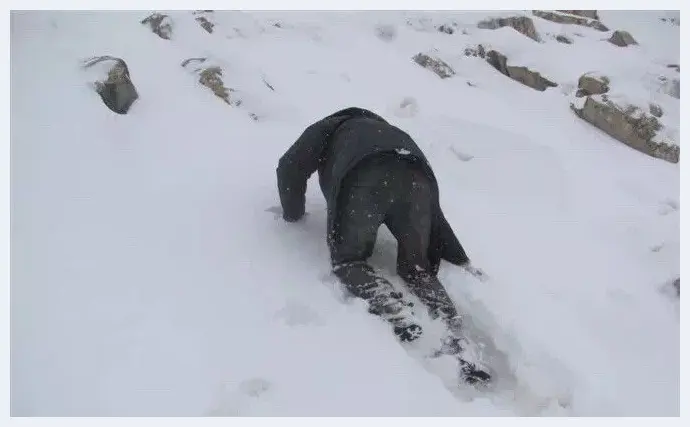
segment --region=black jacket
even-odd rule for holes
[[[311,175],[318,170],[320,186],[327,203],[327,227],[329,242],[333,235],[333,225],[341,183],[346,174],[360,161],[366,157],[381,152],[399,152],[417,159],[433,182],[434,194],[435,214],[432,221],[432,235],[430,241],[429,260],[436,274],[441,258],[457,265],[464,265],[469,259],[443,214],[439,204],[438,185],[430,165],[421,150],[409,135],[398,128],[386,122],[383,118],[368,110],[352,107],[337,112],[309,126],[280,159],[277,168],[278,189],[285,220],[296,221],[305,214],[305,197],[307,182]]]

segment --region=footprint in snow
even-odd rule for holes
[[[272,386],[268,380],[261,378],[253,378],[242,381],[239,385],[239,390],[244,394],[251,397],[258,397],[270,390]]]
[[[322,323],[322,319],[316,311],[307,305],[297,302],[288,302],[285,306],[276,313],[276,317],[289,326],[294,326],[317,325]]]
[[[219,385],[216,398],[211,407],[204,412],[203,416],[218,417],[226,417],[247,416],[246,412],[251,399],[256,399],[267,392],[272,388],[272,384],[266,379],[258,377],[244,379],[239,384],[234,382],[224,382]]]
[[[659,214],[662,215],[666,215],[679,210],[679,203],[676,201],[672,199],[666,199],[660,207],[659,210]]]

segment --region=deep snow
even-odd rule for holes
[[[475,23],[496,13],[342,12],[216,12],[207,15],[216,25],[213,35],[201,29],[191,12],[170,12],[174,27],[171,41],[161,39],[139,23],[148,12],[13,12],[11,16],[11,398],[11,415],[679,415],[679,306],[662,288],[679,273],[679,167],[629,149],[574,116],[568,107],[579,76],[588,71],[603,72],[635,91],[649,73],[676,73],[663,65],[679,61],[679,28],[659,20],[666,12],[603,11],[601,20],[615,30],[627,24],[641,45],[624,50],[602,41],[610,34],[533,18],[540,34],[581,32],[569,46],[548,38],[540,45],[510,29],[479,30]],[[337,109],[354,105],[372,109],[410,133],[427,153],[440,181],[443,209],[475,264],[491,274],[484,284],[446,263],[439,274],[453,296],[507,356],[512,370],[532,397],[513,400],[506,396],[454,397],[435,374],[394,341],[386,326],[356,302],[344,303],[329,272],[323,200],[314,176],[308,188],[306,220],[288,225],[267,209],[278,205],[275,178],[277,159],[307,125]],[[109,111],[89,86],[88,74],[78,67],[84,58],[107,54],[124,58],[141,97],[126,116]],[[540,93],[504,77],[480,60],[463,56],[464,47],[481,43],[498,47],[519,65],[534,67],[561,85]],[[189,57],[208,56],[225,70],[224,80],[244,102],[232,108],[197,83],[197,78],[179,64]],[[410,60],[415,53],[432,51],[456,69],[456,77],[442,80]],[[374,261],[391,270],[396,246],[384,230]],[[456,21],[460,28],[452,36],[435,31],[434,24]],[[663,99],[675,115],[678,128],[678,99]],[[387,42],[376,35],[382,25],[393,38]]]

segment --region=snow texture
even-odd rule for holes
[[[679,166],[644,155],[620,143],[575,116],[569,106],[580,75],[593,71],[610,77],[613,91],[663,107],[665,125],[679,129],[679,100],[646,87],[659,76],[679,77],[667,64],[679,64],[679,26],[662,21],[668,11],[599,11],[608,32],[532,18],[544,42],[538,43],[509,28],[478,30],[480,19],[529,12],[212,12],[213,34],[202,29],[191,11],[166,12],[175,25],[173,39],[164,41],[139,22],[150,12],[15,12],[11,14],[12,237],[11,330],[11,412],[13,416],[443,415],[450,416],[555,415],[679,415],[679,305],[662,287],[679,275]],[[271,208],[278,204],[275,171],[278,159],[310,123],[349,105],[372,109],[409,133],[424,150],[439,179],[442,208],[473,261],[490,275],[483,283],[457,267],[443,263],[440,277],[477,334],[489,342],[503,386],[491,394],[453,389],[452,366],[427,360],[395,341],[389,327],[344,293],[331,274],[325,240],[325,204],[315,176],[308,184],[306,219],[289,225]],[[81,66],[84,59],[106,54],[125,59],[140,96],[125,116],[108,110],[91,87],[92,77]],[[536,70],[560,85],[538,93],[502,75],[480,58],[463,56],[464,47],[480,44],[505,54],[511,63]],[[223,81],[241,96],[241,106],[227,105],[198,82],[198,77],[181,66],[185,59],[202,57],[223,68]],[[396,241],[382,228],[373,262],[394,279]],[[457,74],[442,80],[410,60],[417,53],[430,51],[448,63]],[[629,30],[640,44],[621,49],[605,41],[613,30]],[[573,39],[572,46],[555,41],[556,33]],[[452,35],[437,30],[440,25],[455,29]]]

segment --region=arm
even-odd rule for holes
[[[278,189],[283,212],[283,217],[286,221],[293,222],[298,220],[305,214],[305,196],[308,178],[318,169],[323,150],[330,136],[342,119],[329,118],[318,122],[308,127],[297,140],[280,159],[276,170]]]

